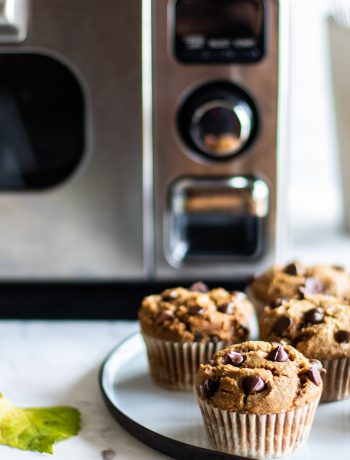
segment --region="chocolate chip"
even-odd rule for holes
[[[322,379],[319,371],[316,366],[312,366],[306,373],[307,377],[316,385],[318,386],[319,385],[322,383]]]
[[[203,308],[197,305],[193,305],[188,307],[188,314],[192,316],[199,315],[203,313]]]
[[[350,332],[345,330],[340,330],[335,333],[335,338],[338,343],[342,343],[349,342],[350,338]]]
[[[178,299],[178,292],[174,290],[175,291],[166,292],[162,294],[162,300],[165,301],[171,301],[176,299],[177,297]]]
[[[200,392],[203,398],[208,399],[212,398],[216,393],[219,388],[221,382],[210,379],[206,379],[200,387]]]
[[[264,381],[261,377],[257,376],[251,376],[246,378],[245,378],[243,382],[243,388],[246,395],[250,395],[258,393],[264,391],[265,387],[266,386]]]
[[[286,316],[280,316],[275,322],[273,326],[273,331],[277,334],[279,335],[288,330],[292,323],[292,319]]]
[[[333,269],[338,271],[345,272],[346,270],[344,266],[337,265],[333,265],[332,267]]]
[[[274,362],[285,362],[289,360],[289,356],[285,350],[284,349],[282,345],[279,345],[278,347],[274,349],[268,354],[267,359]]]
[[[310,359],[310,364],[314,367],[315,367],[319,370],[321,370],[323,368],[322,364],[319,360],[315,359]]]
[[[235,309],[235,307],[234,303],[230,302],[226,302],[228,303],[224,303],[218,306],[217,309],[219,312],[227,314],[233,314]]]
[[[305,280],[305,284],[299,288],[299,290],[302,294],[311,295],[320,293],[324,292],[324,285],[322,281],[316,278],[315,278],[310,277]]]
[[[285,303],[286,299],[281,297],[282,298],[277,298],[271,301],[269,305],[271,309],[275,309],[281,306]]]
[[[196,292],[205,293],[209,292],[209,290],[208,286],[204,283],[200,281],[190,285],[192,286],[188,289],[192,292]]]
[[[174,317],[174,313],[173,312],[169,310],[164,310],[166,311],[161,311],[156,318],[155,322],[158,326],[163,324],[167,321],[171,321]]]
[[[225,364],[229,364],[238,367],[244,360],[244,359],[243,355],[237,352],[231,351],[225,355],[224,360]]]
[[[322,363],[319,360],[315,359],[311,359],[310,362],[311,366],[316,368],[320,373],[326,373],[326,371],[323,367]]]
[[[299,263],[295,262],[294,262],[285,266],[285,267],[283,271],[285,271],[283,272],[292,276],[296,276],[302,273],[302,268]]]
[[[308,311],[304,314],[304,321],[307,323],[318,324],[323,322],[324,318],[324,314],[323,310],[319,308],[315,308]]]
[[[202,340],[202,336],[203,337],[201,332],[197,330],[195,330],[194,333],[194,340],[195,342],[199,342]]]
[[[295,348],[296,347],[298,343],[307,341],[313,336],[312,332],[308,331],[302,331],[295,339],[292,344]]]

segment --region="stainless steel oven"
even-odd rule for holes
[[[201,278],[222,283],[245,279],[273,259],[278,238],[276,233],[277,209],[278,151],[278,122],[281,19],[280,2],[275,0],[104,0],[0,0],[0,280],[4,283],[22,283],[29,287],[43,283],[76,283],[83,286],[89,283],[108,283],[149,286],[157,282],[175,284]]]

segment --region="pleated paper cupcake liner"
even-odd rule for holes
[[[313,403],[292,411],[276,414],[261,415],[224,411],[214,407],[202,399],[198,398],[199,405],[201,410],[207,434],[213,447],[221,451],[240,456],[261,459],[282,457],[293,452],[308,439],[319,400]]]
[[[260,314],[266,305],[267,304],[259,300],[255,297],[251,288],[251,287],[248,286],[245,290],[245,292],[247,295],[250,301],[253,305],[255,308],[257,315],[261,315]]]
[[[327,372],[322,374],[323,384],[323,391],[321,397],[321,402],[328,402],[342,400],[348,398],[350,395],[350,358],[340,358],[338,359],[321,360],[323,366],[326,371]]]
[[[153,380],[159,385],[166,388],[175,390],[192,391],[196,375],[200,365],[209,362],[217,351],[227,346],[226,342],[221,341],[217,343],[212,342],[200,343],[187,342],[183,343],[171,341],[161,340],[142,334],[146,345],[150,370]]]

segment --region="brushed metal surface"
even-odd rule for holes
[[[278,90],[279,0],[267,0],[267,48],[265,57],[256,64],[216,65],[182,65],[175,59],[172,51],[170,30],[173,19],[172,13],[174,5],[174,0],[155,0],[153,10],[154,32],[153,38],[154,60],[153,72],[154,76],[154,105],[155,185],[156,271],[158,277],[178,278],[186,276],[190,278],[212,276],[223,279],[242,277],[260,269],[273,259],[275,243],[277,152],[277,122]],[[269,243],[270,250],[267,257],[259,262],[233,263],[224,264],[215,262],[190,265],[179,270],[170,266],[165,257],[166,238],[164,227],[168,212],[167,195],[171,182],[183,176],[221,176],[224,175],[253,175],[266,181],[269,186],[271,195],[270,215],[268,223]],[[227,80],[241,86],[257,103],[261,122],[260,131],[255,142],[246,153],[227,163],[208,162],[189,151],[182,143],[177,132],[175,119],[177,110],[185,96],[196,87],[214,80]]]
[[[87,104],[86,149],[83,163],[65,183],[46,192],[24,194],[0,192],[0,279],[136,280],[150,277],[154,272],[158,279],[172,279],[203,277],[229,279],[247,276],[272,260],[275,241],[277,103],[278,93],[278,0],[268,0],[268,45],[266,57],[258,64],[238,65],[184,65],[177,62],[172,55],[169,33],[174,0],[153,0],[152,20],[154,24],[153,45],[153,66],[151,70],[150,34],[142,30],[142,8],[150,7],[151,0],[104,0],[103,4],[92,0],[28,0],[29,9],[28,38],[21,44],[0,44],[0,53],[42,53],[56,58],[68,66],[81,82]],[[165,257],[167,205],[169,187],[174,180],[184,176],[218,176],[253,175],[267,181],[271,194],[269,229],[270,255],[259,263],[235,264],[214,263],[184,267],[180,270],[170,266]],[[183,144],[176,130],[176,111],[187,94],[194,88],[207,82],[221,79],[231,81],[241,86],[257,101],[262,123],[258,139],[247,153],[228,163],[215,164],[192,154]],[[151,82],[142,81],[142,66],[153,72],[154,110],[154,155],[152,158],[152,136],[150,129]],[[156,240],[155,264],[153,264],[153,246]],[[146,125],[148,130],[142,139],[142,131]],[[154,223],[152,215],[152,199],[154,203]],[[153,166],[155,182],[153,187]]]
[[[56,58],[70,67],[82,84],[87,104],[86,149],[83,162],[71,178],[56,188],[38,193],[0,193],[0,279],[135,279],[144,277],[143,258],[142,191],[142,153],[141,0],[106,0],[99,2],[92,0],[30,0],[28,36],[25,42],[17,46],[1,45],[0,52],[23,53],[33,52],[47,54]]]

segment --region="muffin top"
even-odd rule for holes
[[[350,306],[342,304],[340,300],[330,296],[314,295],[301,300],[295,299],[274,301],[271,305],[265,307],[260,317],[260,334],[262,339],[272,341],[281,341],[293,345],[308,358],[326,359],[350,357]]]
[[[306,358],[291,346],[259,341],[255,342],[250,341],[228,347],[216,353],[213,360],[209,364],[201,365],[196,378],[195,388],[199,398],[222,410],[234,411],[243,413],[264,414],[278,413],[296,409],[318,400],[322,391],[322,380],[320,374],[322,370],[321,363],[315,360],[311,361]]]
[[[334,296],[343,299],[350,298],[350,277],[344,268],[339,266],[318,265],[308,266],[300,262],[295,261],[287,265],[274,267],[255,279],[251,284],[249,289],[254,297],[265,305],[277,298],[301,298],[306,294],[311,295],[321,293]]]
[[[209,290],[204,283],[197,282],[188,289],[181,287],[169,289],[158,295],[152,295],[144,298],[139,314],[142,331],[148,335],[159,339],[186,342],[204,342],[209,341],[216,342],[223,341],[229,343],[237,343],[246,340],[249,335],[249,327],[254,308],[244,293],[238,292],[229,292],[222,288]]]

